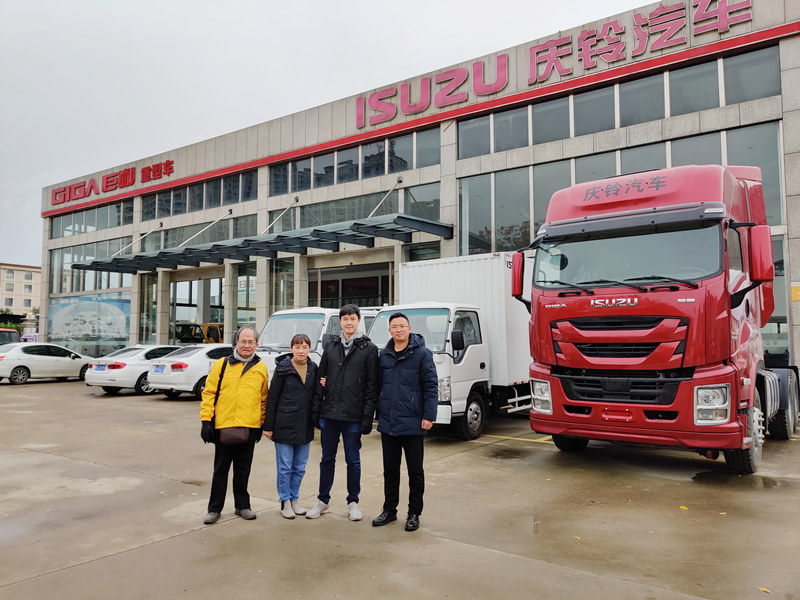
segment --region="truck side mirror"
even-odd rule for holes
[[[451,343],[453,352],[457,352],[463,350],[465,346],[463,331],[458,329],[454,329],[451,334]]]
[[[754,282],[767,282],[774,280],[774,271],[771,234],[769,225],[755,225],[750,230],[750,279]]]
[[[514,253],[512,257],[511,274],[511,295],[524,304],[529,314],[531,313],[531,302],[523,298],[523,286],[525,259],[524,254],[520,251]]]

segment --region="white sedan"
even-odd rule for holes
[[[108,394],[115,394],[124,388],[133,388],[138,394],[148,394],[156,392],[148,382],[148,373],[151,360],[163,357],[180,347],[172,345],[137,345],[123,348],[101,358],[93,359],[86,373],[85,381],[88,386],[99,386]]]
[[[207,376],[215,362],[220,358],[231,356],[233,349],[231,344],[197,344],[183,347],[165,357],[151,361],[151,365],[148,374],[148,381],[151,387],[157,391],[162,391],[168,398],[175,398],[185,391],[191,393],[200,401]]]
[[[89,364],[93,359],[87,356],[81,355],[61,346],[44,343],[11,343],[0,345],[0,378],[7,378],[11,384],[25,384],[29,378],[50,378],[65,379],[73,377],[83,380]]]

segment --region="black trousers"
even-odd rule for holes
[[[383,510],[392,514],[396,514],[399,501],[400,471],[401,455],[405,452],[405,459],[409,482],[409,495],[408,512],[412,514],[421,515],[423,507],[424,481],[423,458],[423,447],[424,435],[391,436],[382,432],[381,436],[383,455],[384,479],[384,501]]]
[[[250,497],[247,489],[251,468],[255,444],[261,434],[261,429],[250,429],[249,441],[240,445],[224,445],[218,441],[219,431],[216,432],[214,466],[210,497],[207,511],[221,513],[226,499],[228,476],[232,464],[233,466],[233,491],[236,510],[250,508]]]

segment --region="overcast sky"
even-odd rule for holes
[[[317,1],[231,0],[220,2],[201,0],[0,0],[0,262],[40,266],[42,258],[41,191],[44,187],[217,136],[510,47],[647,4],[646,0],[564,0],[552,2],[512,0],[407,0],[393,3],[362,0]]]

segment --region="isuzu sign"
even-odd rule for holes
[[[638,298],[614,298],[612,299],[594,299],[590,300],[590,306],[594,308],[629,307],[634,307],[638,305]]]

